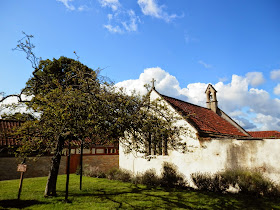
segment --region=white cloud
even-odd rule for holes
[[[161,92],[163,94],[179,97],[181,96],[180,90],[179,83],[175,77],[171,75],[170,74],[159,67],[155,67],[153,68],[149,68],[145,69],[143,73],[141,73],[138,79],[134,80],[127,80],[116,84],[117,87],[122,87],[126,88],[127,92],[129,93],[135,89],[136,86],[138,88],[135,90],[141,94],[143,94],[147,93],[147,89],[143,86],[147,84],[150,85],[153,78],[157,81],[155,81],[155,86],[157,90]]]
[[[117,33],[121,34],[125,32],[133,32],[137,31],[138,27],[138,23],[140,23],[140,20],[133,10],[126,10],[122,9],[115,12],[113,10],[113,14],[111,14],[111,13],[107,15],[108,19],[108,23],[103,26],[110,32],[113,33]]]
[[[250,80],[246,77],[236,75],[232,75],[231,81],[226,83],[220,82],[213,84],[217,92],[218,106],[245,127],[245,129],[264,130],[280,130],[280,121],[279,123],[280,115],[279,111],[280,109],[280,99],[272,99],[269,93],[263,89],[249,88],[249,86],[254,79]],[[155,84],[156,90],[165,95],[177,98],[205,107],[206,101],[205,90],[208,84],[204,83],[192,83],[187,85],[187,87],[181,88],[178,80],[167,72],[159,67],[145,69],[143,73],[141,73],[138,79],[124,81],[116,84],[116,86],[126,88],[129,92],[136,88],[137,91],[144,94],[146,91],[143,84],[151,84],[152,77],[156,80]],[[245,107],[247,111],[243,111]]]
[[[199,60],[198,63],[205,67],[206,68],[208,69],[213,67],[211,66],[213,65],[208,64],[201,60]]]
[[[137,31],[137,26],[138,28],[137,22],[138,24],[139,18],[134,14],[136,13],[132,10],[130,10],[126,13],[128,13],[129,19],[126,21],[122,21],[122,24],[126,31],[130,32],[134,32]]]
[[[19,104],[18,101],[18,97],[14,96],[10,97],[9,97],[2,102],[0,104],[0,115],[4,114],[4,113],[8,114],[12,114],[17,112],[24,113],[33,113],[29,110],[27,110],[27,108],[26,104],[23,103]],[[22,100],[27,101],[31,100],[33,98],[25,95],[22,95]],[[2,98],[1,96],[0,100]]]
[[[114,11],[118,10],[121,5],[118,0],[99,0],[100,3],[102,7],[109,7]]]
[[[261,113],[258,113],[256,117],[255,119],[254,117],[254,122],[260,124],[261,124],[260,130],[278,130],[279,132],[280,122],[279,118],[276,118],[270,115],[265,115]]]
[[[169,15],[168,13],[164,11],[165,10],[163,9],[167,7],[163,5],[159,6],[156,1],[157,0],[138,0],[137,2],[141,9],[143,14],[149,16],[155,17],[156,18],[166,20],[164,21],[169,22],[178,17],[176,14]]]
[[[223,78],[219,78],[219,82],[224,82],[228,81],[228,78],[226,77],[221,77]]]
[[[114,33],[121,33],[119,34],[123,33],[123,30],[118,26],[113,26],[110,24],[106,25],[104,25],[104,29],[105,27],[109,32]]]
[[[55,0],[62,3],[63,3],[66,8],[71,11],[77,10],[77,11],[81,12],[83,11],[87,11],[91,9],[86,5],[83,5],[77,6],[77,8],[72,4],[70,3],[75,1],[73,0]]]
[[[112,13],[107,14],[108,22],[108,23],[103,25],[109,32],[122,34],[125,32],[133,32],[137,31],[138,27],[138,23],[140,23],[140,19],[139,18],[132,9],[127,10],[122,7],[118,0],[99,0],[100,3],[102,7],[109,7],[112,9]]]
[[[57,0],[58,2],[62,2],[66,8],[72,11],[76,9],[75,8],[72,4],[69,3],[73,1],[74,0]]]
[[[274,88],[274,94],[279,95],[280,95],[280,84],[276,84],[278,85]]]
[[[112,14],[108,14],[107,16],[109,21],[111,21],[113,19],[113,15]]]
[[[273,80],[280,80],[280,69],[278,70],[274,70],[270,72],[270,78]]]
[[[246,77],[250,85],[252,85],[254,87],[258,86],[264,83],[265,81],[265,80],[263,76],[262,72],[250,72],[246,74]]]
[[[78,7],[78,11],[82,12],[83,11],[87,11],[91,9],[89,7],[85,5],[82,5]]]

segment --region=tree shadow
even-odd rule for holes
[[[71,193],[68,195],[75,197],[86,196],[90,196],[98,198],[105,200],[111,201],[117,204],[117,209],[121,208],[142,209],[143,207],[138,206],[130,200],[125,200],[120,201],[116,196],[128,194],[140,194],[146,197],[152,197],[163,202],[156,202],[151,206],[146,208],[163,209],[169,208],[192,209],[202,209],[206,208],[215,209],[275,209],[275,206],[280,199],[279,198],[275,199],[262,197],[258,198],[250,195],[238,194],[226,194],[210,192],[206,192],[189,189],[177,189],[173,188],[169,189],[163,189],[161,188],[155,189],[139,187],[136,185],[132,185],[125,190],[121,191],[108,191],[104,189],[98,189],[93,192],[77,193]],[[161,194],[162,191],[167,194]]]
[[[47,202],[43,202],[36,200],[22,200],[14,199],[11,199],[7,200],[0,200],[0,207],[1,207],[5,208],[3,209],[16,208],[20,209],[32,206],[33,205],[44,204]]]
[[[236,194],[226,193],[228,194],[214,192],[196,191],[202,196],[204,196],[212,200],[216,200],[216,202],[215,203],[207,204],[208,209],[209,208],[218,209],[275,209],[275,205],[279,206],[278,205],[280,202],[280,198],[278,197],[259,197],[247,194]]]

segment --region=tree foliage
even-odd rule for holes
[[[133,151],[137,153],[144,154],[148,159],[152,155],[163,154],[167,155],[167,149],[173,149],[178,150],[184,152],[186,148],[186,144],[181,141],[181,137],[188,131],[184,126],[177,124],[178,120],[183,119],[178,114],[174,112],[162,98],[158,98],[151,100],[150,97],[150,92],[137,102],[139,106],[137,110],[132,117],[131,125],[125,129],[126,135],[120,138],[120,141],[124,147],[127,154]]]
[[[43,60],[37,59],[32,51],[34,47],[30,42],[31,36],[26,35],[25,40],[20,40],[17,49],[25,52],[34,69],[32,76],[27,82],[20,94],[16,95],[21,103],[26,103],[27,108],[33,112],[37,113],[39,117],[26,121],[18,130],[16,134],[21,136],[20,143],[21,147],[17,148],[17,152],[22,155],[37,154],[44,154],[48,152],[53,154],[52,162],[45,192],[45,195],[56,195],[56,183],[62,151],[66,141],[69,143],[71,139],[82,141],[87,138],[93,144],[105,144],[117,142],[121,139],[121,143],[125,146],[128,152],[132,151],[136,151],[150,155],[152,149],[155,150],[165,146],[176,148],[183,148],[180,142],[180,136],[183,132],[181,126],[175,126],[178,116],[173,113],[160,99],[151,101],[149,96],[150,92],[146,96],[142,97],[136,94],[126,95],[122,89],[118,89],[110,82],[105,78],[100,75],[100,69],[94,70],[88,67],[77,60],[64,57],[58,59],[48,60]],[[29,101],[25,101],[21,99],[23,94],[32,99]],[[3,101],[9,96],[0,99]]]

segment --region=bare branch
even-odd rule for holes
[[[28,35],[24,32],[22,32],[24,35],[24,37],[18,41],[18,45],[14,48],[12,49],[15,50],[22,51],[26,53],[26,58],[31,62],[32,68],[37,69],[39,65],[41,58],[36,57],[33,51],[33,50],[35,47],[36,46],[31,43],[31,39],[35,37],[32,35]]]
[[[0,103],[7,99],[8,98],[13,97],[17,97],[18,98],[18,102],[24,103],[29,102],[31,102],[27,100],[23,100],[22,97],[24,91],[25,91],[25,87],[24,89],[23,88],[19,94],[11,94],[6,96],[2,95],[4,96],[0,99]]]

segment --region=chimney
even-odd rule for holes
[[[212,110],[213,112],[217,113],[218,107],[218,103],[216,94],[217,92],[211,84],[210,83],[207,87],[206,92],[205,90],[206,96],[206,102],[207,108]]]

